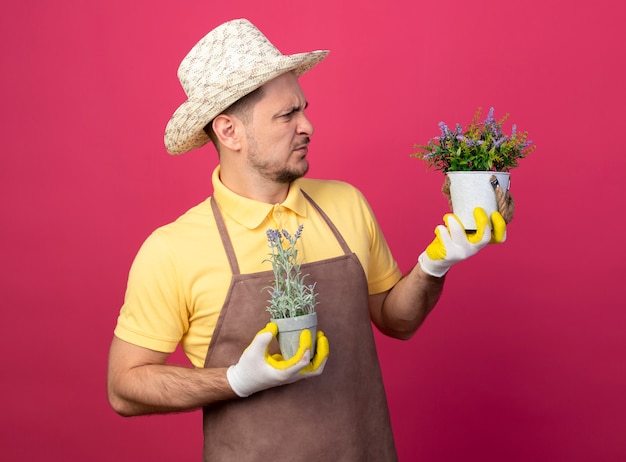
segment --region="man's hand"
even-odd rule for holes
[[[312,344],[311,334],[309,330],[305,330],[301,333],[299,349],[291,359],[284,360],[281,355],[269,355],[268,348],[272,339],[276,337],[278,329],[275,323],[268,323],[265,328],[258,332],[250,345],[244,351],[238,363],[228,368],[227,373],[228,382],[235,393],[241,397],[246,397],[261,390],[292,383],[302,379],[319,375],[323,372],[329,353],[329,345],[328,340],[320,330],[317,334],[317,355],[310,361]]]
[[[491,220],[493,227],[492,231],[489,219],[482,208],[476,208],[474,212],[477,228],[475,233],[466,233],[459,219],[453,214],[444,215],[445,226],[440,224],[435,230],[436,237],[433,241],[419,257],[418,261],[423,271],[432,276],[441,277],[447,273],[451,266],[472,256],[489,243],[503,243],[506,238],[506,224],[501,214],[497,212],[492,213]]]

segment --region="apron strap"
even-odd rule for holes
[[[233,275],[239,274],[239,268],[232,243],[230,239],[224,222],[218,206],[216,201],[211,196],[211,205],[217,226],[231,269]]]
[[[304,196],[312,205],[322,217],[326,222],[335,236],[342,249],[346,255],[350,255],[352,253],[349,247],[339,231],[334,224],[322,209],[313,200],[305,191],[301,189],[301,191]]]

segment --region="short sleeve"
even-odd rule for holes
[[[361,198],[361,206],[363,207],[364,219],[367,225],[370,238],[369,259],[367,267],[368,290],[370,294],[374,294],[384,292],[389,290],[401,279],[402,275],[397,263],[392,254],[387,242],[371,208],[360,192]]]
[[[139,346],[162,352],[173,352],[188,328],[187,303],[185,299],[175,256],[163,238],[157,230],[144,242],[134,260],[130,270],[125,298],[117,323],[115,334],[120,339]]]

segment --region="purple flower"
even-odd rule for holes
[[[474,139],[463,136],[457,136],[457,140],[462,141],[460,142],[465,142],[467,146],[471,147],[476,146],[483,144],[484,140],[474,140]]]
[[[491,124],[495,123],[495,121],[493,117],[494,113],[494,107],[491,107],[488,114],[486,121],[485,119],[485,124]]]
[[[278,230],[272,229],[268,229],[266,232],[267,237],[270,244],[271,245],[277,244],[280,243],[280,238],[281,240],[280,234]]]
[[[294,237],[294,241],[299,239],[302,233],[303,229],[303,225],[301,224],[298,228],[296,232]]]
[[[494,138],[493,142],[493,146],[496,148],[499,148],[506,140],[507,142],[507,138],[505,135],[504,137],[498,138]]]
[[[448,138],[451,134],[449,129],[445,122],[441,121],[438,125],[439,125],[442,135],[443,138]]]

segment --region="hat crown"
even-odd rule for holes
[[[209,33],[194,46],[180,64],[178,71],[178,77],[183,88],[188,97],[192,97],[196,93],[203,92],[206,85],[230,85],[236,82],[249,77],[249,70],[270,62],[271,58],[282,56],[280,52],[265,36],[259,29],[246,19],[239,19],[227,22],[216,28]]]

